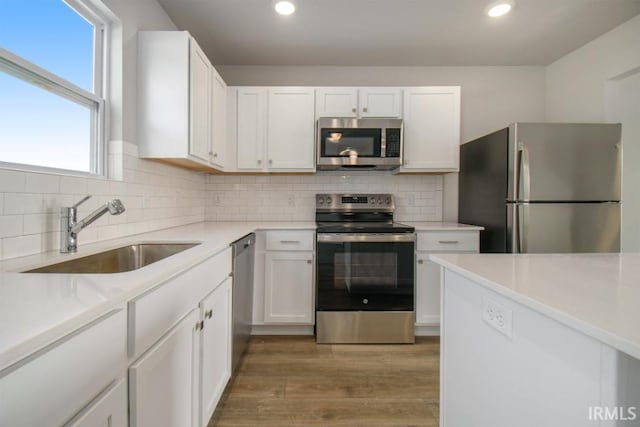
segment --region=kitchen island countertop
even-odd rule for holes
[[[627,254],[433,254],[429,258],[447,269],[463,276],[477,284],[530,308],[631,356],[640,360],[640,253]]]

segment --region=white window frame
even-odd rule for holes
[[[61,77],[7,50],[0,48],[0,70],[26,82],[42,88],[54,94],[86,107],[92,111],[91,124],[92,135],[89,142],[91,159],[90,172],[35,165],[5,162],[0,159],[0,168],[14,169],[39,172],[98,177],[106,177],[107,173],[106,167],[107,113],[107,103],[106,96],[108,92],[107,79],[110,28],[107,19],[94,7],[88,1],[78,0],[63,0],[66,4],[94,27],[93,44],[93,54],[92,93]]]

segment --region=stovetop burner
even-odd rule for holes
[[[415,228],[401,223],[375,222],[322,222],[317,224],[317,232],[320,233],[413,233]]]
[[[316,211],[317,233],[392,233],[396,234],[411,233],[415,231],[414,227],[399,223],[393,222],[393,213],[395,208],[393,195],[389,194],[316,194]]]

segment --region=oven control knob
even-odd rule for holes
[[[325,203],[326,202],[327,204],[331,204],[331,197],[326,197]]]
[[[322,205],[323,203],[324,205],[324,200],[323,198],[319,198],[318,200],[318,204]]]
[[[377,201],[378,204],[382,204],[382,199],[380,198],[378,198]]]
[[[363,303],[366,304],[368,304],[369,300],[368,302],[368,299],[364,298],[366,299],[363,299]]]
[[[391,203],[391,197],[387,197],[386,199],[386,203],[390,205]]]

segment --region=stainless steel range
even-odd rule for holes
[[[394,199],[392,194],[317,194],[316,199],[317,249],[316,338],[318,343],[413,343],[415,318],[414,303],[414,254],[415,238],[414,227],[393,222]]]

